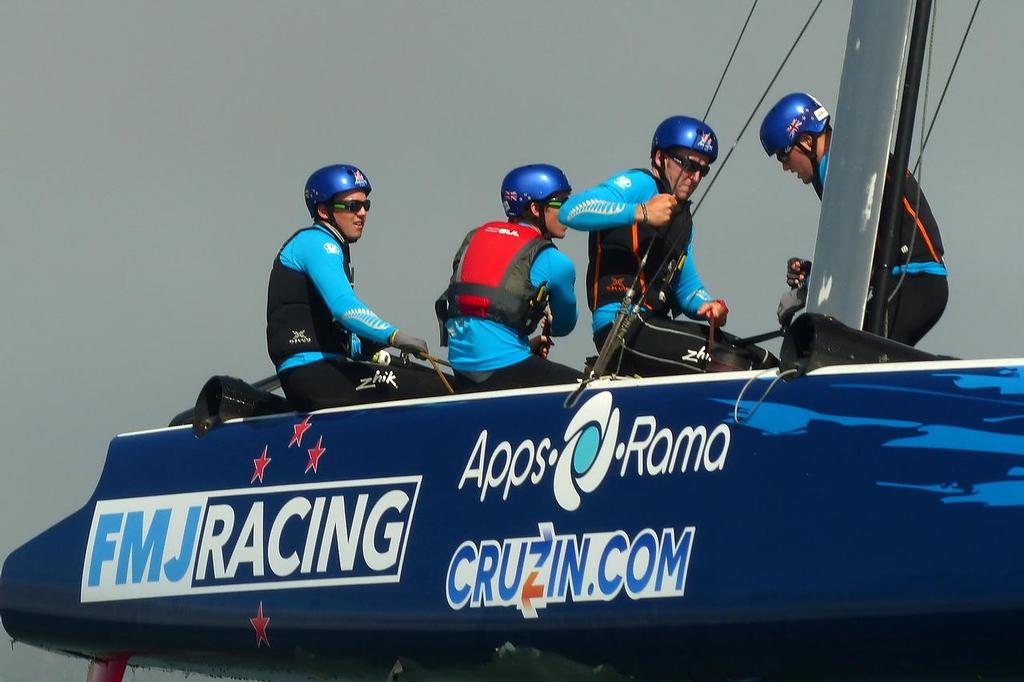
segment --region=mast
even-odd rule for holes
[[[888,194],[893,199],[889,202],[887,215],[882,216],[879,237],[881,246],[879,266],[874,274],[873,285],[874,294],[871,302],[872,322],[870,332],[884,336],[885,309],[889,291],[889,273],[894,263],[889,262],[896,239],[896,233],[902,211],[901,199],[904,195],[905,177],[903,170],[908,168],[922,70],[926,46],[928,25],[931,12],[932,0],[917,0],[911,36],[907,69],[903,89],[903,95],[897,127],[894,155],[893,174]]]
[[[830,315],[857,329],[862,325],[880,215],[885,173],[889,154],[909,31],[912,0],[854,0],[851,15],[839,95],[833,118],[834,127],[828,166],[828,181],[824,190],[807,305],[808,312]]]

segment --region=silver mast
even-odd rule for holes
[[[832,116],[833,133],[808,294],[807,311],[833,316],[849,326],[859,329],[863,322],[888,158],[899,96],[908,40],[912,0],[854,0],[851,15],[838,101]]]

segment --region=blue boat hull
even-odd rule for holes
[[[830,369],[776,385],[751,373],[596,383],[572,410],[562,407],[568,389],[552,388],[261,418],[224,425],[198,441],[185,427],[119,436],[112,441],[98,488],[84,508],[11,554],[0,578],[0,608],[6,630],[17,640],[89,656],[127,654],[138,660],[195,670],[346,671],[352,677],[378,677],[401,658],[430,671],[487,664],[506,641],[580,663],[651,678],[875,672],[1014,672],[1024,666],[1024,550],[1017,538],[1024,522],[1024,377],[1021,361],[928,363]]]

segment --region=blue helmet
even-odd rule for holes
[[[825,130],[830,120],[829,112],[811,94],[798,92],[787,95],[778,101],[765,116],[760,129],[760,139],[763,147],[769,156],[788,151],[792,148],[801,134],[819,134]]]
[[[305,201],[311,216],[316,219],[316,205],[330,201],[336,194],[356,190],[362,190],[368,194],[371,190],[370,182],[363,172],[353,165],[343,164],[338,164],[321,168],[314,172],[308,179],[305,186]]]
[[[716,134],[710,126],[701,120],[687,116],[673,116],[664,120],[656,129],[651,143],[651,157],[658,150],[663,150],[675,147],[683,147],[706,155],[710,158],[710,162],[714,162],[718,155],[718,142]]]
[[[531,164],[513,169],[503,179],[501,187],[501,198],[506,215],[510,218],[520,217],[529,203],[533,201],[544,201],[559,193],[570,193],[572,189],[566,176],[559,168],[548,164]]]

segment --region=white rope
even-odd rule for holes
[[[749,422],[757,410],[766,399],[768,395],[779,381],[789,375],[794,375],[800,372],[796,369],[791,369],[780,373],[771,383],[746,416],[746,422]],[[771,368],[760,372],[749,379],[744,385],[738,395],[734,405],[734,409],[733,413],[734,421],[737,425],[741,425],[745,422],[740,420],[739,413],[739,407],[745,393],[752,384],[767,373],[773,371]]]

